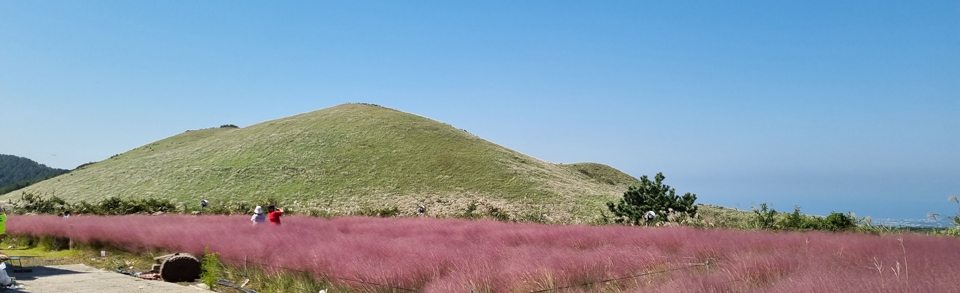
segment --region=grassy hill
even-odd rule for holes
[[[365,209],[397,207],[405,214],[413,214],[417,205],[422,204],[435,216],[451,216],[463,212],[472,202],[485,209],[496,208],[516,216],[533,211],[546,214],[551,221],[582,222],[597,216],[604,202],[620,195],[637,179],[605,165],[593,163],[554,164],[507,149],[452,126],[423,117],[375,105],[345,104],[338,106],[261,123],[242,128],[226,127],[190,131],[161,140],[26,188],[24,192],[64,198],[69,202],[85,201],[94,202],[113,196],[124,198],[161,197],[192,205],[204,198],[221,205],[244,201],[258,202],[274,197],[291,209],[317,209],[329,214],[350,214]],[[0,200],[17,200],[20,191],[0,196]]]

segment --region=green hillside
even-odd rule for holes
[[[68,170],[52,168],[27,158],[12,155],[0,154],[0,193],[12,190],[19,189],[39,181],[68,172]]]
[[[242,128],[226,127],[190,131],[152,143],[26,188],[22,191],[48,196],[58,196],[72,202],[83,200],[94,202],[113,196],[124,198],[163,197],[190,204],[206,198],[215,204],[278,198],[290,209],[315,209],[334,214],[349,214],[365,209],[399,207],[403,213],[412,214],[417,205],[423,204],[433,216],[449,216],[461,213],[473,201],[486,208],[493,207],[518,215],[533,208],[546,214],[552,221],[581,222],[597,216],[604,202],[618,196],[636,179],[608,166],[594,163],[553,164],[507,149],[449,125],[416,115],[369,104],[345,104],[334,107],[265,122]],[[0,196],[0,201],[15,200],[21,195],[19,191]]]

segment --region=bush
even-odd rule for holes
[[[778,225],[783,229],[792,230],[803,230],[808,228],[808,222],[806,218],[801,215],[799,206],[795,206],[794,212],[786,215],[786,217],[780,221]]]
[[[70,204],[57,196],[53,196],[48,199],[32,193],[23,192],[19,201],[13,203],[14,208],[16,213],[56,214],[68,211],[74,211],[85,214],[108,215],[119,215],[162,212],[167,213],[176,211],[176,207],[171,200],[154,198],[125,200],[117,197],[110,197],[102,201],[98,204],[93,204],[83,201],[76,204]]]
[[[209,253],[209,247],[206,246],[204,256],[201,261],[201,270],[200,281],[212,290],[217,285],[219,277],[223,273],[223,268],[219,260],[219,252]]]
[[[539,223],[544,224],[548,223],[547,216],[546,214],[539,210],[535,211],[530,211],[519,215],[516,221],[519,222],[524,222]]]
[[[826,217],[816,217],[803,215],[800,211],[800,207],[796,206],[793,213],[786,214],[777,220],[779,213],[773,209],[768,207],[767,203],[763,203],[758,207],[753,207],[754,214],[751,223],[754,227],[770,230],[793,230],[797,231],[812,230],[839,231],[849,230],[857,227],[857,223],[856,219],[853,215],[833,212]]]
[[[154,198],[140,199],[124,200],[117,197],[110,197],[100,203],[99,208],[93,213],[101,215],[116,215],[139,214],[143,213],[150,214],[161,212],[166,213],[176,210],[176,206],[168,199],[158,199]]]
[[[73,206],[74,210],[79,214],[102,214],[100,211],[100,206],[96,204],[92,204],[85,201],[81,201]]]
[[[18,207],[19,207],[20,211],[25,212],[40,213],[53,214],[60,213],[69,209],[69,205],[62,199],[56,196],[53,196],[48,199],[43,198],[41,195],[25,192],[21,192],[21,200],[13,204]]]
[[[930,235],[945,236],[947,236],[960,237],[960,227],[956,228],[952,228],[940,229],[934,230],[929,232]]]
[[[846,230],[856,227],[856,224],[853,217],[849,215],[835,212],[831,212],[831,214],[824,219],[820,227],[821,230],[839,231]]]
[[[753,223],[757,228],[764,229],[776,229],[775,218],[777,214],[777,210],[770,208],[768,211],[768,205],[765,203],[761,203],[759,208],[755,207],[753,209],[754,214]]]
[[[646,175],[641,176],[641,181],[639,185],[630,186],[622,198],[616,204],[612,202],[607,202],[608,209],[614,214],[616,222],[620,223],[629,222],[638,226],[643,219],[643,214],[649,211],[654,211],[658,216],[656,221],[665,221],[670,213],[687,213],[692,216],[696,216],[697,208],[694,204],[696,199],[696,195],[692,193],[686,193],[682,197],[677,195],[674,189],[669,186],[662,183],[665,177],[662,173],[658,173],[655,177],[655,181],[650,181]]]
[[[358,214],[365,216],[389,217],[397,216],[401,213],[398,207],[392,207],[390,208],[381,208],[377,209],[365,208],[361,209]]]
[[[463,213],[457,216],[458,218],[471,219],[477,219],[481,217],[482,215],[476,212],[478,207],[478,205],[477,201],[471,201],[468,205]]]
[[[499,221],[503,221],[505,222],[510,220],[510,216],[505,212],[501,209],[496,207],[488,207],[487,212],[487,216],[495,220]]]

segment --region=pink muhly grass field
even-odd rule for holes
[[[429,218],[386,218],[348,217],[329,219],[298,216],[285,217],[283,226],[251,225],[248,216],[76,216],[65,220],[54,216],[22,216],[10,215],[7,234],[68,237],[75,241],[106,243],[130,251],[161,250],[202,254],[205,247],[221,254],[221,261],[241,266],[245,257],[252,262],[268,264],[267,271],[279,268],[306,271],[340,285],[358,288],[383,289],[355,282],[360,281],[425,292],[467,292],[471,290],[497,292],[529,292],[552,288],[573,286],[559,291],[574,292],[614,291],[625,292],[960,292],[960,238],[910,234],[883,236],[813,232],[801,233],[775,233],[759,231],[703,230],[691,228],[648,228],[617,226],[559,226]],[[581,284],[685,267],[712,259],[709,271],[703,266],[585,286]]]

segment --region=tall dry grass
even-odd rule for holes
[[[959,292],[960,285],[960,239],[910,234],[883,236],[815,232],[797,233],[775,233],[758,231],[704,230],[683,227],[647,228],[616,226],[560,226],[427,218],[383,218],[349,217],[329,219],[293,216],[285,218],[282,227],[251,226],[247,216],[78,216],[65,220],[52,216],[10,216],[7,233],[43,236],[71,237],[74,241],[107,243],[131,251],[160,250],[202,253],[207,246],[229,264],[242,265],[245,258],[251,263],[262,263],[267,271],[284,269],[304,271],[341,286],[363,291],[383,289],[369,283],[426,292],[527,292],[569,286],[564,292]],[[665,273],[605,282],[600,281],[687,266],[708,259],[714,263],[709,270],[702,266]]]

